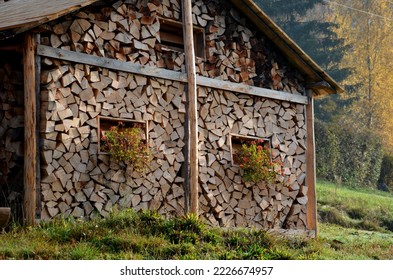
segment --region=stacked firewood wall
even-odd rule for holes
[[[21,210],[21,203],[23,195],[23,137],[24,133],[23,94],[23,78],[22,67],[20,61],[20,57],[10,58],[12,56],[1,55],[0,58],[0,206],[11,206],[14,213]]]
[[[106,217],[114,205],[127,208],[156,210],[161,214],[170,216],[184,214],[185,202],[184,198],[183,179],[178,176],[184,159],[181,151],[183,147],[185,107],[180,94],[184,87],[181,83],[110,71],[106,69],[95,68],[80,64],[73,65],[58,61],[46,59],[44,63],[47,68],[42,74],[42,109],[41,136],[43,140],[42,154],[43,168],[41,185],[42,193],[43,219],[48,219],[59,215],[81,217],[91,217],[99,214]],[[100,136],[97,116],[102,116],[148,122],[149,131],[148,138],[156,156],[145,174],[134,172],[125,166],[115,162],[106,154],[99,151]]]
[[[54,23],[46,27],[53,34],[43,38],[43,43],[55,47],[125,61],[179,71],[184,71],[184,53],[175,50],[171,51],[166,48],[162,49],[160,34],[160,18],[167,18],[177,21],[181,21],[181,9],[179,0],[156,0],[144,1],[133,0],[116,2],[111,6],[96,6],[88,8],[59,22]],[[302,93],[303,89],[299,82],[300,76],[290,68],[289,64],[270,44],[264,35],[260,31],[255,32],[256,28],[245,18],[226,2],[218,0],[200,0],[193,3],[194,26],[202,27],[205,31],[205,58],[197,57],[197,73],[203,76],[236,82],[298,94]]]
[[[42,194],[43,218],[48,219],[60,215],[91,217],[98,214],[105,216],[114,205],[138,209],[152,209],[168,215],[183,214],[185,210],[185,193],[180,170],[183,163],[185,105],[183,93],[184,85],[178,82],[149,78],[101,68],[44,58],[41,80],[42,86],[41,130],[43,167],[41,188]],[[200,143],[200,214],[212,224],[224,226],[254,226],[266,228],[305,229],[307,202],[305,179],[305,117],[304,106],[228,92],[198,87]],[[92,6],[41,28],[41,43],[58,48],[145,65],[184,72],[184,54],[180,51],[163,49],[160,44],[160,17],[181,21],[179,0],[158,0],[144,1],[130,0]],[[218,0],[206,0],[193,3],[194,24],[205,29],[205,58],[197,57],[198,75],[298,94],[303,94],[301,78],[272,47],[264,36],[233,8]],[[109,156],[99,152],[99,136],[96,119],[101,116],[148,122],[150,144],[157,149],[157,156],[146,175],[129,172],[127,168],[112,161]],[[231,164],[230,133],[271,139],[274,156],[282,159],[285,172],[281,183],[273,185],[241,183],[240,167]]]
[[[198,91],[200,116],[199,123],[201,147],[200,156],[200,178],[201,182],[200,205],[205,217],[213,224],[223,226],[250,226],[267,229],[276,228],[283,228],[304,230],[306,226],[307,200],[307,189],[305,185],[305,131],[304,105],[299,105],[243,95],[200,87]],[[231,146],[229,134],[248,136],[263,139],[271,139],[271,153],[273,159],[283,163],[283,176],[279,177],[277,183],[269,184],[263,183],[255,184],[242,182],[240,166],[233,164]]]

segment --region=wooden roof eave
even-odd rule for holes
[[[6,39],[27,31],[45,23],[54,20],[72,12],[76,11],[84,7],[93,4],[99,0],[37,0],[36,1],[22,0],[18,1],[11,1],[0,4],[0,39]]]
[[[252,0],[230,0],[234,5],[246,15],[287,57],[293,65],[305,75],[306,81],[315,94],[319,96],[327,94],[340,93],[345,90],[325,71],[314,61],[279,27],[270,19],[268,15],[261,10]],[[318,84],[318,87],[313,85]]]

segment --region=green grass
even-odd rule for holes
[[[255,259],[320,259],[324,260],[337,259],[393,259],[393,232],[391,226],[393,214],[393,196],[389,194],[370,190],[360,190],[337,186],[324,182],[319,182],[317,189],[320,220],[319,227],[319,235],[317,239],[307,239],[303,237],[272,236],[261,230],[249,229],[228,229],[210,228],[192,215],[167,220],[156,213],[148,211],[137,213],[130,210],[112,213],[109,217],[86,222],[72,219],[58,220],[33,227],[20,227],[15,225],[0,234],[0,259],[136,259],[147,260],[168,259],[172,260],[187,259],[223,260],[228,259],[236,260]]]
[[[318,183],[317,190],[318,211],[321,221],[327,223],[331,223],[347,227],[384,232],[393,232],[393,195],[389,193],[370,189],[355,189],[336,185],[323,181]]]
[[[209,228],[193,215],[167,220],[155,213],[148,211],[137,213],[130,211],[114,213],[109,217],[86,222],[75,220],[62,220],[27,228],[15,227],[7,232],[3,232],[0,236],[0,259],[146,259],[268,259],[291,259],[296,258],[296,251],[290,254],[284,249],[290,245],[290,241],[279,238],[274,238],[263,231],[248,229],[226,230],[215,228]]]

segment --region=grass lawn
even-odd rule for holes
[[[209,228],[193,215],[167,220],[153,212],[141,212],[125,211],[113,213],[109,218],[89,221],[71,220],[62,220],[31,227],[21,227],[14,225],[0,233],[0,259],[80,259],[84,260],[95,259],[170,259],[215,260],[288,259],[331,260],[342,259],[349,260],[364,259],[368,260],[379,259],[393,259],[393,196],[383,192],[353,189],[320,181],[317,185],[319,222],[319,234],[317,239],[309,239],[297,237],[272,236],[263,231],[250,229],[227,229]]]

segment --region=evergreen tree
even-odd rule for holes
[[[321,0],[256,0],[255,2],[315,61],[339,83],[345,80],[352,72],[351,68],[346,68],[342,66],[341,62],[344,56],[349,50],[350,46],[345,44],[344,39],[337,36],[336,29],[340,27],[332,22],[326,20],[329,11],[326,5],[323,5]],[[316,101],[316,117],[321,120],[329,122],[334,121],[337,117],[337,111],[344,107],[348,106],[351,100],[340,96],[326,98]],[[357,86],[351,85],[347,85],[348,89]]]

